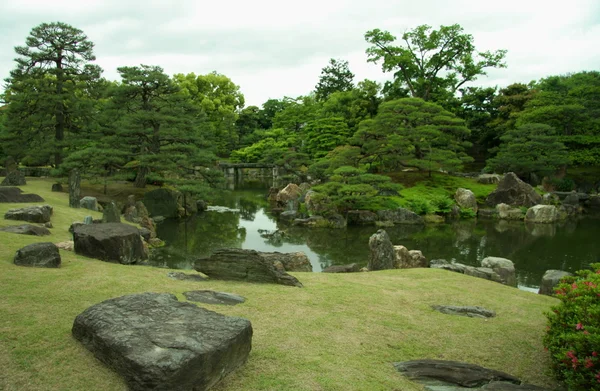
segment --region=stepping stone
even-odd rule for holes
[[[459,306],[437,305],[430,306],[435,310],[445,314],[463,316],[481,318],[488,318],[495,317],[496,315],[495,311],[489,310],[482,307],[476,306]]]
[[[52,234],[47,228],[33,225],[25,224],[26,225],[11,226],[0,228],[0,231],[13,233],[18,234],[38,236],[44,236]]]
[[[234,294],[229,293],[212,291],[208,290],[199,290],[195,291],[189,291],[183,293],[187,300],[197,302],[208,304],[235,305],[245,302],[245,298],[241,296]]]

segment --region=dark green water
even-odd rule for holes
[[[151,261],[157,266],[181,269],[192,269],[194,258],[209,255],[213,250],[224,247],[233,247],[266,251],[292,252],[301,251],[307,254],[316,272],[330,265],[356,263],[366,266],[369,254],[368,239],[378,229],[374,227],[350,227],[338,230],[278,226],[275,220],[267,211],[264,189],[233,192],[222,200],[221,205],[239,210],[239,212],[206,212],[180,220],[168,220],[158,225],[158,236],[167,243]],[[470,265],[479,266],[482,259],[488,256],[506,257],[515,263],[519,285],[526,290],[538,287],[542,274],[548,269],[559,269],[573,271],[587,267],[589,263],[600,262],[600,220],[584,219],[557,225],[527,225],[522,222],[488,221],[463,221],[426,227],[400,226],[385,228],[394,244],[406,246],[410,250],[421,250],[428,259],[446,259]],[[285,231],[284,240],[276,241],[261,237],[259,230],[274,231],[278,229]]]

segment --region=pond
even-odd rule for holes
[[[353,263],[366,266],[369,254],[368,241],[377,228],[373,226],[341,229],[319,229],[298,227],[280,226],[269,212],[264,189],[233,191],[222,199],[221,205],[238,211],[209,211],[179,220],[167,220],[157,226],[157,234],[167,245],[154,253],[150,263],[156,266],[180,269],[192,269],[195,258],[210,255],[213,250],[225,247],[232,247],[265,251],[293,252],[302,251],[309,257],[314,271],[318,272],[329,266]],[[515,264],[519,286],[523,289],[534,290],[538,287],[543,273],[549,269],[558,269],[572,272],[586,267],[591,263],[600,261],[600,219],[583,219],[554,225],[529,225],[522,222],[464,220],[452,223],[426,226],[397,226],[385,228],[393,244],[406,246],[410,250],[421,250],[428,259],[444,259],[480,267],[480,261],[487,256],[496,256],[511,259]],[[272,232],[279,229],[284,233],[282,237],[263,237],[266,230]]]

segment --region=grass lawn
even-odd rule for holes
[[[95,303],[117,296],[148,291],[174,293],[182,300],[184,290],[211,289],[239,294],[247,298],[246,303],[234,307],[203,305],[207,308],[224,314],[244,317],[251,321],[254,329],[253,347],[247,364],[224,380],[216,389],[221,391],[240,390],[396,390],[409,391],[423,389],[395,372],[391,362],[425,358],[467,361],[510,373],[530,383],[551,387],[555,385],[548,369],[549,359],[541,344],[546,322],[543,313],[559,301],[484,280],[436,269],[416,269],[347,274],[292,273],[304,284],[304,288],[219,281],[195,282],[177,281],[166,278],[167,270],[149,267],[116,265],[83,257],[61,250],[62,266],[58,269],[40,269],[15,266],[12,262],[15,251],[26,244],[42,241],[56,242],[71,239],[67,230],[70,223],[94,212],[68,208],[68,194],[50,192],[51,180],[31,179],[22,190],[42,195],[54,208],[52,236],[40,238],[0,232],[0,390],[125,390],[125,385],[119,377],[97,360],[71,336],[72,323],[76,315]],[[497,317],[487,320],[444,315],[429,309],[432,304],[477,305],[497,311]],[[22,206],[17,204],[0,204],[0,214],[11,208]],[[0,219],[0,227],[18,223]]]

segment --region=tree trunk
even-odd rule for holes
[[[141,166],[138,169],[137,175],[135,179],[134,186],[134,187],[139,188],[145,188],[146,184],[146,176],[148,172],[149,171],[147,167]]]
[[[69,178],[69,206],[73,208],[80,208],[80,174],[77,169],[73,169],[70,173]]]

